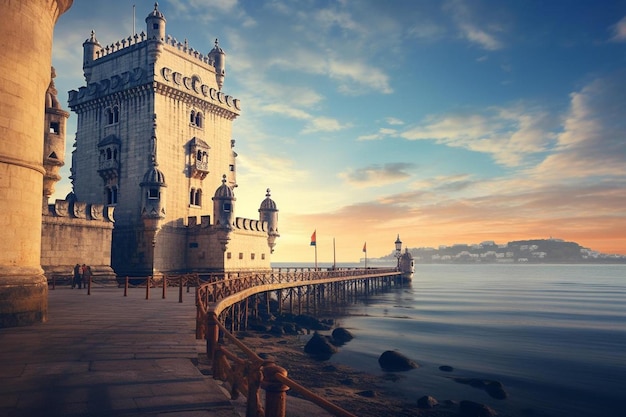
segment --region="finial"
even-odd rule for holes
[[[267,188],[266,193],[266,197],[270,198],[269,197],[271,196],[270,191],[271,191],[270,188]]]
[[[215,48],[219,48],[219,43],[217,37],[215,40]]]
[[[155,12],[156,11],[158,10],[158,2],[155,2],[154,5]]]
[[[227,180],[226,181],[226,176],[227,175],[223,174],[222,179],[222,183],[225,184]]]

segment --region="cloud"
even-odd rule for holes
[[[360,188],[373,187],[377,187],[406,180],[411,177],[409,170],[416,166],[411,163],[389,163],[381,165],[371,165],[366,167],[345,171],[339,174],[339,177],[352,186]]]
[[[401,132],[400,136],[408,140],[430,140],[447,146],[462,148],[491,155],[495,162],[504,166],[517,166],[527,163],[526,159],[535,154],[548,150],[554,139],[555,134],[551,131],[555,123],[549,115],[540,109],[528,108],[521,104],[507,108],[492,107],[479,112],[469,112],[438,116],[429,116],[421,123]]]
[[[357,138],[358,141],[380,140],[390,136],[397,136],[397,131],[396,129],[384,128],[380,128],[378,132],[373,134],[367,135],[362,135],[358,137]]]
[[[486,21],[491,14],[478,11],[474,11],[471,7],[476,7],[475,3],[458,0],[451,0],[444,3],[444,10],[450,13],[452,18],[456,25],[461,38],[468,40],[471,43],[476,44],[484,49],[492,51],[502,49],[504,45],[502,41],[497,38],[496,34],[504,31],[499,23]]]
[[[626,16],[621,19],[614,25],[610,27],[611,36],[609,40],[616,42],[626,42]]]
[[[340,123],[337,119],[326,117],[312,117],[308,122],[304,128],[301,133],[304,134],[308,134],[318,132],[333,132],[343,130],[349,127],[349,124],[344,124]]]
[[[403,121],[397,118],[393,117],[389,117],[384,120],[390,125],[403,125],[404,123]]]
[[[577,92],[571,94],[570,108],[564,119],[563,130],[558,136],[556,152],[548,156],[532,173],[536,176],[548,176],[557,175],[561,177],[578,178],[599,177],[603,176],[620,178],[626,181],[626,140],[626,124],[624,120],[624,108],[626,108],[626,70],[621,70],[605,77],[596,79]]]

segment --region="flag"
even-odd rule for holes
[[[312,246],[316,246],[316,231],[314,231],[311,237],[311,241],[310,245]]]
[[[367,252],[366,243],[365,241],[363,248],[362,252],[363,250],[363,252]]]

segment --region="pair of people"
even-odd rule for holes
[[[73,269],[73,275],[71,289],[75,288],[77,285],[79,289],[82,289],[84,283],[86,288],[88,283],[92,276],[92,272],[90,266],[84,264],[80,265],[77,263]]]

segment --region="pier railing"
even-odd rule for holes
[[[231,397],[236,398],[241,394],[246,397],[246,417],[284,417],[286,412],[286,392],[291,388],[306,399],[336,416],[343,417],[355,417],[351,413],[331,403],[289,378],[285,369],[270,361],[263,360],[228,331],[220,319],[220,315],[230,306],[255,294],[295,287],[391,277],[400,277],[400,272],[394,268],[370,269],[295,270],[263,272],[242,272],[235,274],[229,274],[222,279],[203,283],[198,286],[196,294],[197,316],[196,337],[207,341],[207,356],[213,366],[213,377],[228,382],[231,388]],[[220,342],[220,338],[226,339],[239,349],[240,355],[233,352]],[[260,403],[259,389],[265,390],[265,408]]]

